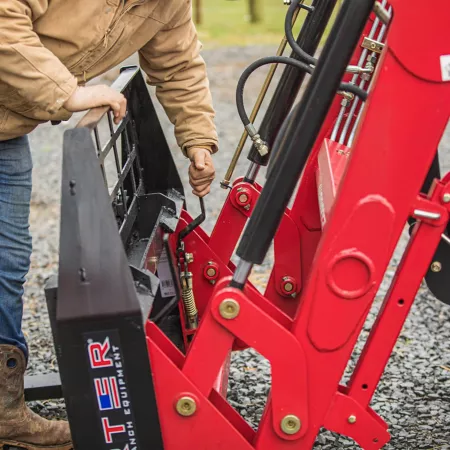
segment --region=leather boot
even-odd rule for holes
[[[26,405],[24,399],[24,375],[26,367],[26,360],[23,352],[14,346],[6,345],[0,345],[0,450],[5,450],[11,447],[17,447],[26,450],[73,450],[68,422],[58,421],[49,421],[32,412]]]

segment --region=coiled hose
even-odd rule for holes
[[[294,0],[289,7],[286,15],[285,24],[285,35],[287,40],[293,51],[296,55],[307,63],[315,66],[318,60],[304,51],[298,44],[295,38],[294,38],[292,26],[294,15],[298,7],[307,9],[309,8],[302,4],[303,0]]]
[[[236,92],[236,101],[238,113],[244,126],[246,127],[250,124],[250,120],[246,112],[244,104],[244,91],[246,82],[252,73],[257,69],[262,66],[275,63],[291,65],[310,74],[313,72],[313,68],[303,62],[284,56],[268,56],[260,59],[254,62],[244,70],[238,82]],[[340,90],[350,92],[361,98],[364,102],[367,98],[367,92],[357,86],[350,83],[340,83]]]

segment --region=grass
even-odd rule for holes
[[[261,0],[263,20],[257,24],[250,23],[247,0],[202,0],[202,24],[197,26],[199,36],[205,48],[211,48],[223,46],[243,46],[259,44],[279,44],[284,34],[284,20],[287,9],[281,0]],[[306,12],[302,11],[294,31],[297,33],[306,16]],[[311,0],[306,0],[305,4],[310,4]]]

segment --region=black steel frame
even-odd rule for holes
[[[127,115],[118,126],[114,125],[111,111],[107,108],[99,108],[89,111],[74,129],[66,132],[64,139],[61,220],[61,236],[59,277],[51,277],[46,286],[46,295],[60,373],[26,378],[26,400],[61,398],[64,394],[76,450],[108,449],[127,444],[126,435],[118,436],[112,447],[103,440],[101,416],[91,378],[97,374],[85,354],[91,340],[109,339],[118,350],[127,376],[126,388],[130,397],[135,437],[139,448],[163,448],[144,331],[145,323],[149,317],[164,330],[164,323],[174,334],[174,324],[179,322],[178,304],[180,293],[175,264],[168,250],[168,235],[174,232],[185,202],[182,184],[141,72],[137,67],[126,67],[112,87],[126,95],[128,103]],[[165,251],[167,256],[164,260],[172,279],[174,294],[170,297],[162,295],[158,271]],[[107,190],[111,175],[106,161],[112,154],[114,183]],[[112,413],[110,421],[121,421],[120,409]],[[104,371],[101,376],[115,376]]]

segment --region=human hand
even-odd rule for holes
[[[106,85],[94,85],[96,86],[78,87],[69,99],[63,105],[66,110],[70,112],[75,112],[84,111],[95,107],[108,106],[113,110],[114,118],[114,123],[117,124],[124,118],[126,111],[127,101],[123,94],[118,92]]]
[[[189,169],[189,176],[190,184],[193,189],[193,194],[199,197],[205,197],[210,191],[210,186],[215,177],[215,170],[211,154],[207,149],[199,147],[193,147],[187,150],[187,154],[191,162]]]

